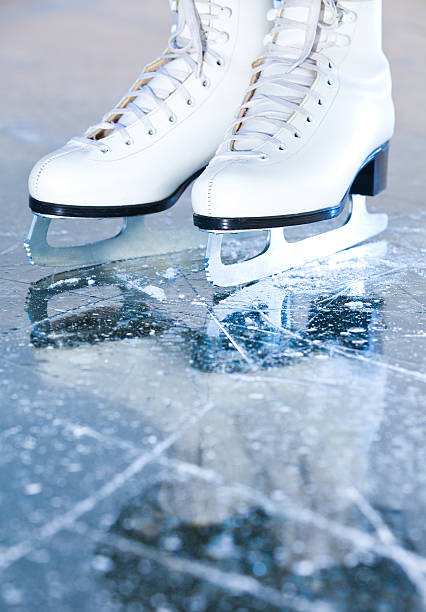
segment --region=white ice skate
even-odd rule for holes
[[[174,21],[168,47],[162,56],[145,69],[129,92],[103,119],[101,123],[89,128],[84,137],[73,138],[62,148],[39,161],[29,177],[30,207],[36,216],[26,243],[27,253],[34,264],[80,266],[190,248],[200,245],[200,233],[193,229],[149,232],[141,216],[160,212],[173,206],[186,188],[200,173],[212,157],[237,109],[251,70],[251,61],[260,54],[268,26],[266,16],[273,0],[179,0],[171,3]],[[60,218],[103,218],[124,217],[123,228],[119,235],[102,242],[66,248],[51,247],[46,240],[51,219]]]
[[[229,286],[250,282],[332,254],[372,237],[387,227],[387,215],[370,215],[366,208],[366,197],[378,194],[386,186],[388,143],[394,131],[394,108],[392,99],[390,69],[382,50],[381,37],[381,0],[287,0],[269,14],[274,21],[264,57],[255,62],[250,86],[240,111],[227,137],[207,169],[195,183],[193,189],[194,222],[200,228],[211,232],[207,252],[207,275],[216,285]],[[222,262],[222,240],[225,233],[265,229],[269,234],[264,252],[251,259],[227,265]],[[286,242],[284,227],[313,223],[334,218],[343,213],[349,197],[349,215],[339,228],[296,242]]]

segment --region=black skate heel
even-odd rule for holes
[[[375,196],[385,190],[387,185],[388,162],[389,154],[389,141],[378,150],[374,152],[372,156],[359,172],[352,185],[350,190],[350,194],[368,196]]]

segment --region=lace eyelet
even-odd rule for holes
[[[330,62],[328,64],[329,69],[332,70],[334,69],[334,65]]]
[[[321,106],[323,105],[323,103],[322,99],[319,99],[318,101],[318,105]]]
[[[175,115],[171,115],[169,118],[169,122],[173,124],[176,123],[177,119]]]
[[[313,121],[311,117],[309,115],[306,119],[306,120],[308,123],[312,123]]]
[[[333,82],[329,79],[327,81],[327,85],[331,87],[333,86]]]
[[[299,132],[295,132],[294,135],[295,138],[299,139],[301,138],[301,134]]]
[[[265,161],[269,160],[269,156],[266,154],[261,154],[259,158],[260,160]]]
[[[280,144],[282,145],[278,145],[277,148],[277,149],[279,152],[283,152],[286,151],[286,147],[285,149],[284,145]]]
[[[202,87],[207,88],[210,86],[210,81],[208,79],[204,79],[202,82]]]
[[[131,139],[127,139],[129,140],[125,141],[125,145],[128,146],[132,146],[134,143],[135,142]]]
[[[224,66],[224,60],[221,58],[219,58],[216,62],[217,66],[222,67]]]
[[[188,106],[193,106],[194,103],[194,99],[192,98],[188,98],[186,103],[187,103]]]
[[[110,152],[110,151],[109,147],[105,146],[101,148],[100,147],[100,152],[101,150],[102,154],[106,154]]]
[[[220,10],[221,15],[230,18],[232,15],[232,9],[229,7],[221,7]]]
[[[153,129],[149,129],[148,131],[148,135],[151,136],[151,137],[155,135],[156,131]]]
[[[216,42],[219,44],[225,44],[229,42],[230,37],[228,33],[224,31],[221,31],[218,35],[216,39]]]

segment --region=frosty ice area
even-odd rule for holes
[[[371,210],[390,214],[390,228],[376,239],[333,257],[242,288],[218,289],[206,283],[202,249],[80,269],[45,269],[29,266],[22,246],[31,217],[27,207],[26,179],[31,163],[109,107],[112,93],[122,91],[140,67],[134,59],[142,44],[146,60],[157,51],[168,9],[155,0],[139,3],[38,2],[19,3],[6,2],[0,9],[0,67],[10,98],[0,100],[0,204],[3,218],[0,234],[0,480],[0,610],[168,612],[337,611],[421,611],[426,606],[425,453],[425,150],[426,120],[412,111],[425,86],[418,82],[425,42],[416,25],[426,18],[423,2],[414,0],[410,11],[401,12],[396,1],[387,1],[385,33],[394,73],[400,127],[392,143],[389,191],[369,202]],[[60,222],[53,228],[52,241],[62,246],[112,232],[111,224]],[[188,193],[181,204],[151,223],[183,226],[190,221]],[[248,253],[253,243],[230,241],[227,254]],[[93,49],[91,32],[100,19],[103,39]],[[76,29],[80,34],[78,46],[63,43]],[[109,65],[107,83],[98,66]],[[51,60],[63,48],[61,63]]]

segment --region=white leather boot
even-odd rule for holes
[[[73,138],[62,148],[40,160],[31,172],[29,183],[31,210],[40,215],[70,217],[120,217],[158,212],[173,205],[186,187],[208,163],[218,146],[241,101],[251,70],[251,63],[262,51],[264,38],[268,30],[267,11],[272,5],[272,0],[179,0],[171,3],[175,21],[168,47],[164,54],[146,69],[120,103],[104,117],[102,122],[89,129],[83,138]]]
[[[386,180],[387,145],[394,131],[394,107],[392,102],[390,69],[382,50],[381,27],[382,0],[284,0],[270,14],[274,22],[264,56],[255,63],[250,86],[240,111],[227,137],[209,166],[193,187],[194,222],[200,228],[218,232],[280,227],[308,223],[331,218],[342,212],[347,194],[374,195],[384,189]],[[234,284],[258,278],[260,269],[255,273],[245,261],[248,273],[218,280],[218,284]],[[304,245],[292,260],[296,265],[307,260],[307,249]],[[282,261],[264,269],[266,275],[290,266]],[[339,234],[335,251],[350,245],[351,241]],[[383,218],[376,223],[377,232],[386,224]],[[319,243],[311,247],[310,260],[314,255]],[[319,248],[316,257],[321,257],[328,250]],[[371,232],[357,237],[365,239]]]

